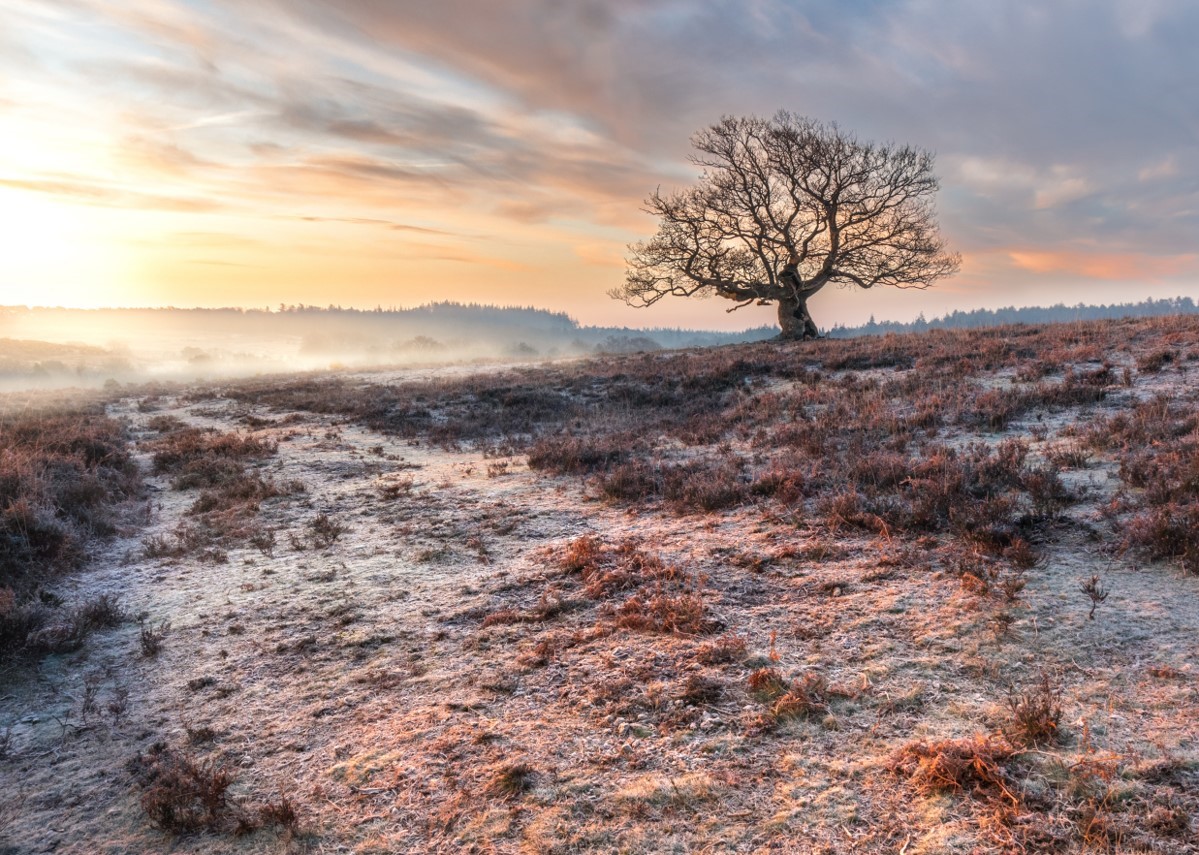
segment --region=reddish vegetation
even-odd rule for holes
[[[123,425],[103,415],[102,408],[77,408],[23,409],[11,415],[0,411],[0,662],[23,649],[44,652],[76,649],[91,630],[120,620],[108,604],[86,604],[71,612],[55,594],[38,595],[40,586],[53,587],[63,573],[80,565],[89,546],[118,533],[121,505],[138,494],[142,482],[127,445]]]
[[[85,647],[108,664],[55,693],[88,702],[54,735],[22,724],[20,700],[0,707],[14,735],[0,746],[0,773],[48,789],[69,770],[106,769],[96,808],[60,848],[151,850],[176,833],[196,852],[423,851],[1194,852],[1199,816],[1195,721],[1199,691],[1192,644],[1199,629],[1199,396],[1187,377],[1199,357],[1199,318],[1164,318],[632,355],[433,380],[381,383],[354,376],[257,380],[217,391],[113,402],[131,422],[164,507],[114,572],[148,617]],[[0,842],[45,823],[48,798],[0,805]],[[97,628],[124,618],[118,603],[85,619]],[[108,817],[123,817],[122,844]],[[288,796],[253,808],[266,792]]]

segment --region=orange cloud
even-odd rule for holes
[[[575,245],[574,250],[576,256],[588,265],[621,269],[625,266],[625,247],[612,241],[604,243],[585,243]]]
[[[1006,253],[1016,267],[1036,273],[1062,273],[1075,276],[1108,280],[1136,280],[1169,278],[1196,271],[1199,255],[1193,253],[1168,256],[1155,256],[1138,253],[1108,253],[1065,250],[1061,251],[1013,250]]]

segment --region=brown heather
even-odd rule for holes
[[[60,851],[383,852],[1114,852],[1197,853],[1199,761],[1193,739],[1199,684],[1193,653],[1199,625],[1199,390],[1190,380],[1199,358],[1199,318],[1182,317],[1001,328],[611,356],[534,366],[277,377],[123,398],[57,427],[52,420],[4,447],[0,483],[7,549],[0,614],[44,616],[12,632],[21,650],[60,654],[0,702],[0,849],[43,837]],[[155,506],[124,533],[116,507],[136,490],[135,454],[146,458]],[[121,535],[116,551],[79,573],[86,542]]]

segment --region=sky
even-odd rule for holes
[[[736,329],[772,322],[773,310],[753,307],[728,315],[725,301],[671,299],[637,310],[607,296],[622,283],[626,246],[655,232],[643,200],[657,188],[683,188],[696,179],[688,137],[725,115],[770,115],[781,109],[839,124],[864,139],[910,144],[936,152],[941,231],[964,261],[960,274],[925,291],[837,290],[820,294],[810,307],[821,326],[1014,305],[1132,302],[1151,297],[1199,295],[1199,4],[1182,0],[450,0],[4,0],[0,5],[0,305],[276,307],[280,304],[404,307],[442,300],[542,307],[568,312],[582,323]]]

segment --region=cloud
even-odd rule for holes
[[[148,172],[164,176],[180,177],[188,175],[213,165],[213,164],[168,138],[147,133],[138,133],[124,138],[118,145],[119,158],[125,165],[138,172]]]
[[[1081,199],[1094,191],[1094,185],[1086,176],[1077,174],[1072,167],[1065,165],[1055,165],[1049,171],[1043,184],[1037,188],[1034,197],[1034,207],[1038,210],[1055,208]]]
[[[1007,253],[1014,265],[1021,269],[1037,273],[1065,274],[1082,278],[1132,282],[1173,278],[1199,272],[1199,254],[1191,253],[1162,257],[1133,253],[1114,253],[1099,251],[1061,250],[1055,251],[1013,250]]]
[[[625,266],[625,249],[623,245],[612,243],[585,243],[576,245],[574,249],[575,254],[585,263],[592,266],[606,267],[623,270]]]
[[[363,217],[336,217],[314,216],[301,216],[292,218],[300,221],[314,223],[340,223],[369,226],[383,227],[393,231],[453,237],[458,236],[456,233],[444,230],[394,222],[389,220]]]
[[[589,124],[614,149],[625,145],[639,152],[630,163],[681,151],[687,132],[725,112],[767,112],[784,105],[863,128],[864,135],[905,139],[938,149],[945,156],[1009,163],[1015,175],[1037,177],[1021,204],[1039,210],[1057,209],[1077,222],[1071,203],[1102,194],[1119,172],[1113,165],[1166,157],[1199,127],[1193,100],[1178,97],[1186,85],[1199,82],[1188,44],[1171,33],[1199,30],[1199,17],[1182,4],[1160,3],[1131,17],[1127,2],[1013,8],[975,2],[948,6],[923,2],[811,3],[759,2],[738,7],[716,2],[567,4],[543,0],[380,4],[351,0],[336,5],[311,2],[288,3],[278,9],[362,47],[421,55],[533,111],[559,111]],[[487,165],[520,175],[523,152],[481,120],[474,125],[485,152],[509,155]],[[588,188],[567,157],[535,174],[587,197],[607,180]],[[399,140],[390,126],[351,122],[328,129],[365,140]],[[614,186],[639,198],[656,182],[634,167]],[[544,202],[518,199],[499,207],[534,221]],[[602,174],[602,163],[589,162],[578,171]],[[535,146],[539,155],[560,153],[554,146]],[[993,182],[986,190],[992,197],[1001,191]]]
[[[164,236],[171,245],[198,248],[255,248],[265,246],[265,242],[261,240],[250,236],[225,232],[205,231],[177,231]]]
[[[86,179],[63,176],[50,178],[16,179],[0,178],[0,187],[65,198],[81,204],[130,209],[188,212],[207,212],[221,209],[221,205],[209,199],[166,196],[100,185]]]
[[[1166,155],[1155,162],[1142,167],[1137,173],[1138,181],[1149,182],[1164,178],[1173,178],[1179,174],[1179,165],[1176,156],[1172,153]]]
[[[449,252],[432,248],[414,252],[409,255],[410,260],[440,262],[454,264],[462,264],[515,272],[522,272],[534,270],[535,266],[531,264],[508,258],[471,253],[465,251]]]

